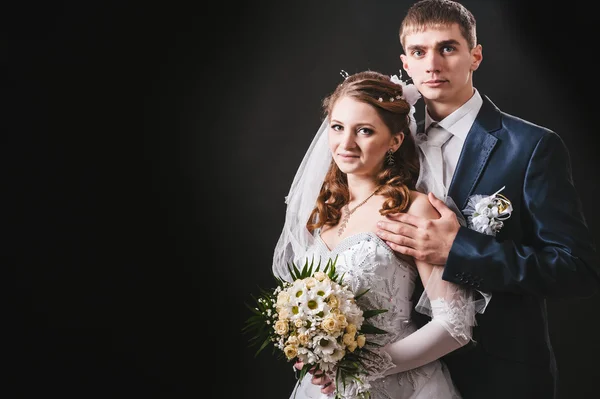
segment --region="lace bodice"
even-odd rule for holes
[[[323,265],[329,257],[334,260],[337,256],[336,267],[339,275],[344,274],[344,282],[356,293],[369,289],[368,293],[359,299],[360,306],[366,309],[386,309],[389,311],[369,319],[372,324],[390,333],[374,336],[372,340],[381,344],[386,344],[397,340],[413,332],[415,328],[410,321],[411,312],[414,307],[411,299],[415,286],[415,279],[419,277],[416,268],[406,261],[398,258],[386,243],[372,232],[362,232],[346,237],[331,251],[317,233],[314,245],[309,252],[308,256],[322,260]]]

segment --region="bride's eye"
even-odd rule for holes
[[[374,131],[372,129],[368,128],[361,128],[360,130],[359,128],[359,133],[363,134],[364,135],[369,135],[373,134]]]
[[[333,124],[335,125],[331,125],[331,129],[335,131],[339,131],[343,130],[343,127],[342,126],[338,124]]]

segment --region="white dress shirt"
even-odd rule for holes
[[[432,119],[426,108],[425,113],[425,123],[424,127],[426,132],[431,124],[436,122],[438,126],[452,134],[452,137],[443,145],[442,150],[444,165],[444,173],[443,180],[445,188],[449,188],[454,172],[455,172],[459,157],[468,133],[471,128],[482,105],[483,101],[478,91],[474,88],[474,94],[469,100],[441,121],[436,121]]]

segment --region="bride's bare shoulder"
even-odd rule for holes
[[[436,209],[431,204],[427,195],[423,193],[416,191],[411,191],[411,201],[406,213],[417,216],[429,219],[436,219],[440,217],[440,215]]]

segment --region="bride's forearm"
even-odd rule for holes
[[[416,368],[429,363],[463,346],[468,341],[460,341],[454,338],[440,322],[433,319],[432,321],[410,335],[400,340],[385,346],[380,349],[390,354],[392,362],[397,366],[386,371],[384,375],[390,375]]]

